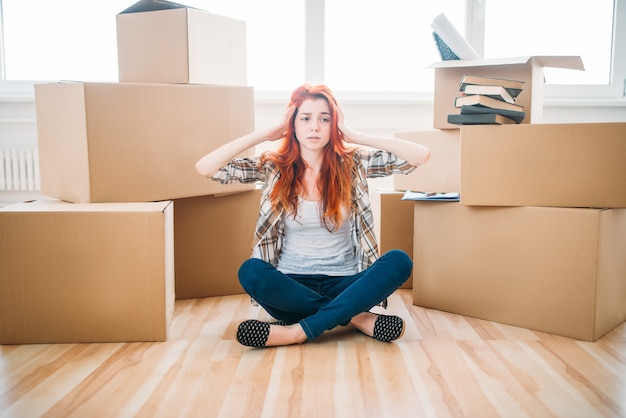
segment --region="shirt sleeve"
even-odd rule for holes
[[[232,160],[225,166],[219,169],[215,175],[211,177],[212,180],[217,181],[223,184],[238,183],[252,183],[265,181],[266,173],[264,167],[260,164],[260,160],[257,156],[253,158],[236,158]]]
[[[369,178],[383,177],[395,174],[408,174],[414,171],[417,167],[410,164],[406,161],[397,157],[396,155],[383,150],[376,150],[372,151],[360,151],[362,163],[366,171],[366,177]]]

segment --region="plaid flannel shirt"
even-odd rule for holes
[[[394,174],[408,174],[416,168],[405,161],[388,152],[380,150],[372,151],[359,150],[354,154],[355,168],[352,179],[353,203],[351,209],[351,234],[360,272],[372,265],[379,256],[377,239],[374,234],[374,222],[369,195],[367,179],[388,176]],[[279,214],[272,210],[271,202],[269,198],[274,185],[280,176],[280,173],[271,161],[261,165],[259,156],[252,158],[236,158],[216,173],[211,179],[225,184],[237,182],[246,183],[262,182],[263,188],[258,219],[253,244],[253,256],[260,258],[276,267],[281,250],[284,227],[282,220],[282,210]]]

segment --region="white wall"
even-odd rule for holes
[[[347,124],[356,130],[372,134],[390,136],[399,131],[424,130],[432,129],[433,108],[431,98],[427,97],[420,100],[410,99],[383,100],[377,97],[368,100],[367,96],[353,97],[342,97],[338,93],[338,98],[345,111]],[[12,92],[5,92],[0,98],[0,148],[21,147],[37,147],[36,116],[33,92],[22,87]],[[544,102],[543,123],[557,123],[626,122],[626,103],[622,100],[553,100]],[[274,123],[284,108],[288,95],[271,97],[257,99],[255,114],[256,127],[262,127]],[[32,198],[32,193],[0,191],[0,204]]]

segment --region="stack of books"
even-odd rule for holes
[[[455,99],[455,107],[460,108],[460,114],[448,114],[448,122],[453,124],[464,125],[489,124],[519,124],[524,120],[526,113],[523,106],[516,103],[516,99],[523,89],[524,85],[523,81],[475,75],[464,75],[459,86],[459,91],[463,94]]]

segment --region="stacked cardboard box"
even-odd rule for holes
[[[467,70],[467,62],[447,62],[436,66],[435,104],[435,130],[400,133],[396,136],[426,144],[433,152],[431,161],[410,176],[393,179],[396,190],[431,191],[460,191],[461,202],[414,202],[413,235],[413,304],[588,341],[595,341],[626,320],[626,200],[626,123],[540,124],[541,100],[541,76],[536,63],[541,61],[535,57],[528,63],[482,65],[478,73],[509,78],[525,79],[534,94],[526,98],[531,117],[525,124],[501,126],[466,126],[451,130],[443,121],[455,94],[458,81]]]
[[[235,276],[240,263],[248,257],[260,195],[253,185],[223,185],[201,177],[194,168],[197,160],[216,147],[254,129],[254,90],[246,84],[245,23],[166,1],[141,0],[117,16],[120,82],[66,82],[35,85],[42,191],[49,199],[7,206],[0,211],[0,344],[76,342],[165,341],[176,297],[198,297],[242,292]]]
[[[374,218],[374,233],[378,240],[379,248],[379,253],[382,254],[390,250],[395,249],[403,250],[411,257],[413,250],[413,207],[411,202],[401,200],[404,192],[380,189],[373,189],[370,194],[372,211]],[[409,289],[413,286],[412,274],[400,288]]]
[[[135,341],[162,341],[166,339],[174,307],[174,253],[173,205],[171,201],[136,203],[106,203],[76,204],[53,199],[9,205],[0,209],[0,336],[0,344],[100,342]]]

